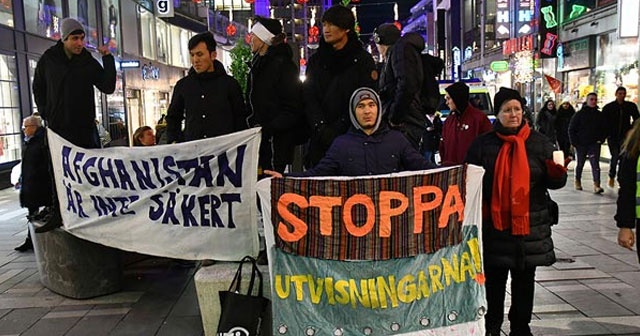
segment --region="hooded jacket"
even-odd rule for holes
[[[378,112],[375,129],[371,135],[364,133],[355,116],[355,110],[350,107],[350,119],[352,124],[347,133],[337,137],[323,158],[315,167],[300,173],[291,174],[288,176],[360,176],[384,174],[397,172],[435,168],[434,164],[427,160],[419,153],[412,146],[402,133],[389,129],[386,123],[381,123],[381,116]]]
[[[102,66],[85,47],[79,55],[75,55],[70,59],[65,55],[63,41],[58,41],[55,45],[48,49],[38,61],[34,75],[33,84],[33,90],[35,102],[42,117],[47,123],[48,127],[67,140],[78,146],[89,148],[101,148],[95,123],[96,111],[94,96],[94,86],[107,95],[115,91],[116,78],[115,61],[112,55],[102,56]]]
[[[302,109],[302,87],[299,77],[299,69],[292,60],[293,54],[290,46],[284,43],[269,47],[265,55],[256,55],[251,64],[247,88],[247,98],[249,113],[249,126],[262,126],[262,140],[260,150],[260,166],[264,169],[273,169],[277,165],[285,165],[292,162],[293,153],[296,132],[304,120]]]
[[[444,122],[442,132],[442,140],[439,151],[443,165],[449,166],[463,163],[464,159],[471,144],[478,136],[491,130],[492,126],[487,116],[481,111],[469,104],[469,91],[465,84],[461,83],[455,83],[445,89],[456,105],[456,111],[452,111]]]
[[[550,141],[539,132],[532,130],[525,144],[530,172],[530,211],[530,234],[523,237],[511,235],[510,230],[500,231],[494,228],[489,209],[491,204],[496,161],[503,142],[495,133],[512,134],[496,120],[493,131],[480,136],[474,141],[469,149],[464,162],[480,166],[485,169],[482,192],[483,214],[482,236],[484,249],[483,254],[485,264],[490,267],[515,268],[538,266],[547,266],[552,264],[556,261],[551,233],[551,216],[547,207],[547,189],[560,189],[566,184],[567,174],[555,179],[548,175],[545,160],[552,159],[554,148]]]
[[[166,116],[167,126],[166,132],[168,143],[189,141],[219,136],[247,129],[247,113],[245,109],[241,88],[237,81],[226,73],[223,66],[219,61],[214,60],[214,72],[196,73],[192,67],[188,75],[177,82],[173,94]],[[182,130],[182,120],[185,120],[184,130]]]
[[[426,122],[425,111],[423,105],[421,92],[424,80],[424,74],[421,53],[425,46],[423,38],[417,33],[407,33],[388,49],[386,57],[387,61],[383,67],[380,77],[379,84],[383,115],[394,124],[407,124],[417,128],[423,129]]]
[[[348,41],[342,49],[336,50],[321,37],[318,50],[309,60],[306,72],[306,78],[303,84],[304,100],[305,105],[304,109],[308,124],[312,131],[307,158],[307,166],[312,166],[319,162],[333,141],[337,136],[345,133],[349,128],[349,100],[352,94],[357,88],[364,87],[376,88],[376,83],[378,76],[373,58],[363,47],[354,32],[348,32]]]
[[[606,124],[603,114],[595,107],[590,107],[585,104],[580,111],[575,114],[571,120],[569,126],[569,135],[571,143],[574,147],[585,146],[603,142],[606,136],[607,128],[602,126]]]

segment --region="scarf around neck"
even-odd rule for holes
[[[525,122],[521,129],[514,135],[495,133],[503,142],[495,163],[495,174],[492,189],[491,212],[494,228],[501,231],[511,228],[511,234],[517,236],[524,236],[529,234],[530,230],[529,206],[530,182],[530,172],[525,143],[530,134],[530,128]]]

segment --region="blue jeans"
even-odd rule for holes
[[[576,152],[576,156],[577,164],[575,170],[575,176],[576,180],[580,181],[582,176],[583,169],[586,161],[588,159],[590,163],[592,169],[593,181],[598,184],[600,183],[600,164],[599,166],[601,143],[595,143],[584,146],[583,145],[575,146]]]

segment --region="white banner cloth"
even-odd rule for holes
[[[78,237],[104,245],[145,254],[191,260],[211,259],[234,261],[248,255],[256,256],[258,252],[256,193],[257,158],[260,141],[260,128],[254,128],[224,136],[178,144],[144,147],[117,147],[102,149],[86,149],[75,146],[48,129],[48,139],[54,167],[56,187],[65,229]]]

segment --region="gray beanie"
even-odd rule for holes
[[[64,42],[70,35],[75,34],[86,34],[85,30],[82,24],[76,20],[72,18],[66,18],[62,20],[60,29],[61,33],[61,38]]]
[[[380,99],[378,95],[373,89],[365,87],[360,88],[355,90],[352,95],[350,101],[350,118],[353,126],[358,130],[362,130],[362,128],[358,122],[355,115],[356,107],[361,100],[368,99],[372,99],[376,104],[378,108],[378,114],[376,118],[376,122],[374,132],[379,128],[382,119],[381,104]]]

